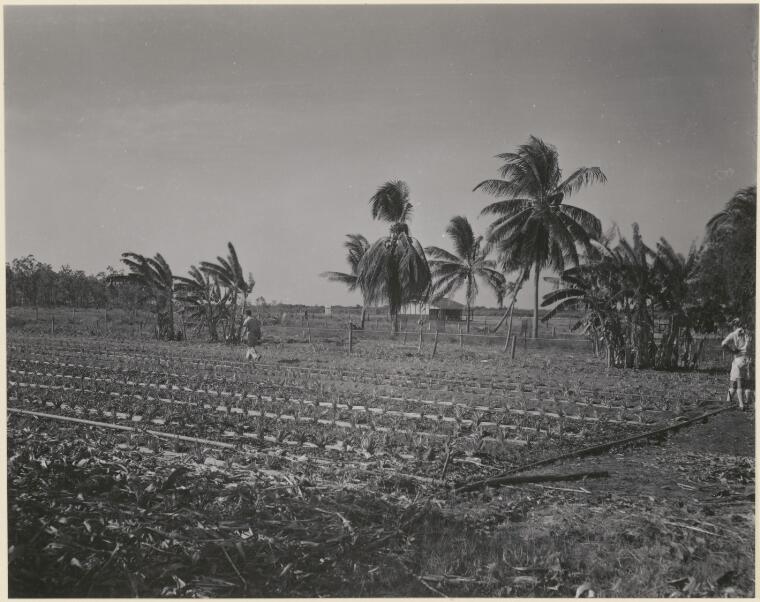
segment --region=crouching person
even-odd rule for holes
[[[736,401],[740,410],[749,409],[750,396],[754,389],[754,383],[750,376],[751,370],[751,336],[738,319],[734,319],[731,323],[733,329],[723,341],[721,347],[733,354],[727,402],[732,403]]]
[[[252,316],[251,310],[245,310],[246,317],[243,322],[241,330],[241,339],[246,345],[246,352],[245,356],[246,360],[256,361],[261,357],[256,351],[256,346],[260,344],[261,338],[261,325],[259,320]]]

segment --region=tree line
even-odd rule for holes
[[[6,262],[6,305],[11,306],[65,306],[83,308],[117,307],[127,309],[141,309],[146,307],[141,298],[141,292],[137,287],[131,286],[113,287],[109,278],[117,272],[110,266],[104,271],[91,276],[80,270],[75,270],[66,264],[56,271],[50,264],[37,260],[33,254]]]
[[[56,272],[50,265],[37,261],[32,255],[6,263],[7,306],[34,306],[113,307],[131,310],[144,309],[154,313],[156,334],[159,339],[172,340],[184,336],[188,326],[195,329],[195,334],[206,331],[210,341],[236,341],[248,298],[256,283],[251,273],[245,274],[234,246],[230,241],[227,256],[218,256],[215,261],[203,261],[197,266],[191,266],[187,275],[175,275],[168,263],[159,252],[152,257],[133,252],[124,252],[120,258],[125,269],[117,270],[109,266],[106,271],[92,276],[65,266]]]
[[[483,235],[476,235],[465,216],[453,216],[446,230],[454,251],[432,246],[424,248],[409,230],[412,211],[409,188],[404,181],[385,182],[369,200],[371,217],[389,223],[389,234],[371,244],[362,234],[348,234],[345,244],[350,272],[324,272],[322,276],[361,292],[364,307],[387,303],[393,333],[398,331],[398,313],[404,305],[421,305],[439,300],[464,288],[468,333],[479,280],[495,292],[500,308],[508,297],[509,306],[497,328],[508,318],[510,330],[516,297],[525,283],[533,278],[533,338],[537,336],[539,319],[548,320],[558,312],[571,308],[585,312],[574,328],[583,330],[593,341],[596,351],[605,355],[609,365],[668,368],[695,365],[702,347],[692,346],[694,332],[710,333],[735,316],[753,329],[754,325],[756,187],[743,188],[707,223],[704,240],[685,255],[677,253],[664,237],[652,248],[646,245],[635,223],[631,242],[625,238],[615,224],[606,234],[598,217],[568,201],[587,186],[607,182],[600,167],[580,167],[564,178],[556,148],[533,136],[514,151],[496,155],[502,162],[498,179],[483,180],[473,188],[499,199],[483,208],[480,214],[495,217]],[[558,289],[539,298],[540,274],[548,269],[557,274]],[[665,332],[655,337],[657,318],[668,320]],[[540,306],[550,310],[540,319]]]

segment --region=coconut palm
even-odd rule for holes
[[[338,282],[347,285],[349,291],[354,291],[359,287],[358,272],[360,262],[370,245],[366,238],[360,234],[350,234],[346,235],[348,239],[343,246],[348,250],[347,258],[350,268],[350,273],[327,271],[319,275],[333,282]],[[366,297],[363,293],[363,298],[364,302],[361,317],[361,323],[360,328],[364,328],[367,306]]]
[[[477,279],[482,279],[495,293],[500,307],[502,305],[507,289],[505,276],[497,270],[494,262],[487,258],[489,249],[483,245],[483,237],[474,235],[472,228],[466,217],[458,216],[452,218],[446,230],[453,244],[455,252],[453,253],[435,246],[425,248],[434,283],[431,293],[434,299],[440,299],[465,287],[466,315],[466,331],[470,333],[470,326],[472,307],[479,291]]]
[[[541,269],[550,268],[561,273],[567,264],[578,265],[578,247],[589,249],[591,240],[601,234],[601,222],[591,213],[564,201],[582,188],[595,182],[606,183],[606,177],[599,167],[580,167],[564,180],[558,161],[558,150],[532,135],[527,143],[519,147],[516,152],[497,155],[504,163],[499,172],[502,179],[489,179],[478,184],[475,189],[505,199],[486,206],[481,213],[499,216],[487,230],[487,240],[496,245],[505,272],[520,270],[532,270],[535,284],[533,338],[537,337],[538,323],[538,291]]]
[[[358,272],[358,286],[364,293],[366,303],[388,303],[393,333],[399,331],[398,314],[403,305],[423,302],[427,299],[431,282],[430,271],[424,251],[419,242],[411,236],[408,223],[412,212],[408,186],[403,180],[383,183],[370,200],[372,218],[390,223],[390,231],[388,236],[380,238],[367,249],[359,263]]]
[[[126,274],[114,274],[108,278],[112,281],[121,281],[134,282],[142,286],[150,298],[154,300],[157,324],[157,330],[159,338],[174,339],[174,318],[173,313],[174,291],[174,280],[171,268],[159,252],[152,259],[133,252],[123,252],[121,260],[130,271]]]
[[[236,326],[238,297],[242,296],[243,300],[240,312],[240,322],[242,322],[248,296],[252,291],[255,285],[255,281],[249,272],[247,280],[233,244],[228,241],[228,258],[217,256],[217,262],[200,262],[201,270],[215,276],[221,285],[226,287],[231,294],[231,322],[228,329],[228,340],[233,341],[237,340],[238,330]]]

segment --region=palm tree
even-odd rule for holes
[[[498,215],[487,231],[487,240],[497,246],[504,271],[524,270],[527,275],[533,270],[535,288],[533,338],[537,337],[538,325],[538,291],[541,269],[550,268],[561,273],[567,264],[578,265],[578,246],[590,249],[590,241],[601,234],[601,223],[594,215],[578,207],[563,202],[584,187],[595,182],[606,183],[606,177],[599,167],[580,167],[564,180],[559,166],[557,150],[532,135],[528,143],[518,147],[516,152],[497,155],[504,163],[499,172],[502,179],[487,179],[474,187],[495,196],[506,198],[484,208],[481,213]]]
[[[679,357],[678,333],[685,330],[686,344],[690,344],[694,313],[697,307],[690,284],[696,273],[699,260],[699,252],[695,245],[691,246],[686,256],[676,252],[663,236],[658,243],[653,265],[657,289],[655,301],[659,310],[665,313],[669,319],[669,325],[656,359],[657,367],[664,368],[678,367]]]
[[[677,367],[682,356],[688,359],[692,337],[691,333],[699,303],[692,294],[690,283],[699,261],[698,251],[693,245],[686,257],[677,253],[663,237],[658,243],[656,251],[644,244],[637,224],[633,224],[633,241],[627,240],[617,231],[617,243],[613,246],[610,238],[594,241],[595,251],[584,264],[565,270],[560,279],[563,287],[544,296],[542,306],[554,305],[542,319],[547,320],[574,303],[585,307],[586,315],[573,327],[585,326],[592,334],[596,345],[601,338],[606,344],[609,365],[645,367],[650,366],[665,369]],[[657,314],[666,314],[669,319],[669,327],[658,343],[654,333]],[[689,361],[694,362],[700,350]],[[684,354],[679,350],[683,342]]]
[[[190,316],[200,320],[201,325],[205,324],[209,333],[210,340],[214,342],[218,341],[218,322],[226,314],[227,306],[231,296],[229,291],[223,295],[217,277],[211,275],[207,272],[203,272],[194,265],[189,270],[189,277],[175,276],[177,294],[179,301],[190,307]]]
[[[359,286],[358,270],[360,262],[370,245],[366,238],[360,234],[349,234],[345,236],[349,239],[344,243],[344,247],[348,250],[347,258],[350,268],[350,273],[336,272],[328,271],[319,275],[333,282],[339,282],[347,285],[349,291],[355,291]],[[363,292],[363,307],[361,317],[361,329],[363,329],[365,324],[367,305],[366,296]]]
[[[123,281],[134,282],[142,286],[155,303],[158,336],[161,338],[174,339],[174,318],[173,313],[174,291],[174,280],[171,268],[160,253],[156,254],[154,258],[147,257],[131,252],[123,252],[121,260],[130,271],[126,274],[114,274],[110,277],[111,281]]]
[[[389,236],[380,238],[367,249],[359,263],[358,272],[358,285],[364,294],[366,303],[388,302],[393,333],[398,332],[399,328],[398,314],[402,306],[412,303],[422,303],[427,299],[431,282],[430,271],[424,251],[419,242],[411,236],[408,224],[412,211],[407,183],[400,181],[384,183],[370,200],[372,218],[391,223]]]
[[[439,299],[457,291],[463,286],[465,287],[466,312],[466,332],[470,332],[471,310],[478,293],[478,283],[476,277],[481,279],[495,292],[500,307],[503,303],[506,292],[506,278],[496,269],[495,262],[486,258],[490,249],[482,246],[483,236],[476,237],[469,222],[465,216],[457,216],[451,219],[446,231],[454,246],[455,254],[435,246],[426,247],[425,252],[431,258],[428,262],[435,282],[432,291],[433,298]]]
[[[723,210],[710,219],[706,228],[705,243],[702,249],[699,274],[695,281],[695,288],[705,301],[705,316],[709,305],[712,320],[704,320],[706,327],[711,330],[724,320],[737,317],[749,324],[754,324],[755,309],[756,255],[756,187],[752,186],[737,192],[726,204]]]
[[[255,281],[249,272],[247,281],[233,244],[228,241],[228,257],[224,258],[218,255],[216,263],[210,262],[201,262],[201,270],[218,278],[219,283],[226,287],[232,295],[231,318],[228,335],[230,341],[237,341],[238,330],[236,322],[238,296],[242,295],[243,299],[240,314],[240,321],[242,322],[248,296],[252,291],[255,285]]]
[[[724,234],[729,234],[734,233],[743,226],[752,225],[754,226],[756,217],[756,187],[752,186],[745,189],[740,190],[728,201],[723,209],[709,220],[706,227],[708,238],[716,238]]]

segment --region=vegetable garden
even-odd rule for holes
[[[721,387],[713,376],[690,377],[691,387],[677,374],[653,373],[633,387],[626,375],[591,369],[585,358],[562,362],[562,368],[552,369],[551,361],[495,359],[469,362],[452,375],[446,368],[447,358],[428,366],[419,362],[377,361],[370,370],[360,368],[358,357],[331,362],[328,368],[319,356],[294,364],[283,353],[253,367],[242,362],[234,350],[187,345],[178,349],[157,343],[95,343],[87,340],[22,337],[9,339],[9,399],[13,410],[33,411],[135,428],[136,433],[146,429],[168,436],[181,436],[231,445],[277,446],[314,455],[362,456],[387,451],[411,463],[428,477],[436,474],[436,462],[421,463],[421,457],[442,457],[444,449],[483,456],[482,466],[492,459],[520,462],[521,458],[611,438],[617,433],[637,433],[720,398]],[[568,376],[576,368],[576,379]]]
[[[342,344],[268,341],[263,361],[254,366],[241,360],[240,348],[223,345],[12,334],[7,341],[8,412],[11,485],[11,593],[68,592],[81,595],[239,595],[386,592],[399,589],[373,581],[379,555],[403,540],[405,530],[449,496],[465,499],[499,474],[593,446],[646,434],[668,425],[677,425],[721,405],[722,375],[609,369],[588,353],[569,354],[563,349],[528,351],[513,359],[504,351],[443,343],[434,358],[413,348],[364,339],[349,356]],[[494,591],[473,578],[437,582],[413,577],[421,595],[446,584],[450,592]],[[345,553],[367,562],[359,591],[344,569]],[[331,579],[319,575],[326,558],[335,564]],[[43,574],[42,590],[29,585]],[[269,551],[261,550],[261,537],[268,538]]]

